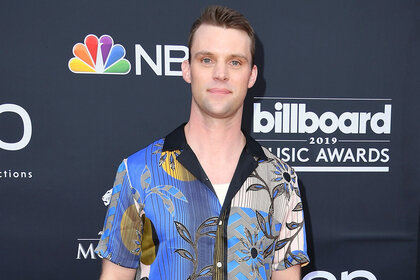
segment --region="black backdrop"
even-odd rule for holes
[[[311,264],[304,269],[306,279],[414,279],[419,278],[419,248],[420,202],[418,155],[419,51],[419,5],[414,1],[194,1],[10,1],[3,3],[0,12],[1,33],[0,102],[0,273],[2,279],[93,279],[99,276],[100,260],[91,253],[102,227],[106,209],[101,197],[112,185],[117,164],[125,157],[167,133],[188,118],[190,89],[179,75],[180,65],[175,58],[183,58],[191,23],[207,4],[225,4],[242,12],[249,18],[258,35],[257,47],[258,83],[249,93],[245,107],[244,127],[257,139],[295,167],[300,176],[300,184],[305,197]],[[131,63],[131,70],[123,75],[73,73],[69,67],[73,47],[89,34],[110,36],[125,49],[125,59]],[[310,116],[319,125],[310,130],[311,121],[305,121]]]

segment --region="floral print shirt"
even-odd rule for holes
[[[106,216],[103,233],[95,251],[98,255],[124,267],[137,269],[136,279],[204,279],[271,279],[272,271],[285,269],[293,265],[308,263],[307,247],[303,211],[297,176],[293,169],[276,157],[246,134],[246,145],[242,153],[222,206],[210,182],[195,155],[186,142],[183,124],[163,139],[158,140],[124,160],[118,169],[108,210]]]

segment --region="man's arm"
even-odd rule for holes
[[[102,272],[100,278],[100,280],[134,280],[135,275],[136,273],[136,269],[122,267],[113,263],[107,259],[103,259],[102,264]]]
[[[299,264],[290,267],[284,270],[278,271],[273,271],[272,274],[271,280],[298,280],[302,279],[300,277],[301,266]]]

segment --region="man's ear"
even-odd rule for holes
[[[188,60],[184,60],[181,65],[183,79],[188,83],[191,83],[191,79],[190,64]]]
[[[255,83],[257,79],[258,74],[258,70],[256,65],[254,65],[251,70],[251,73],[248,84],[248,88],[251,88]]]

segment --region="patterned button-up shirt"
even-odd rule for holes
[[[307,253],[304,220],[297,176],[293,169],[276,157],[246,134],[246,145],[243,150],[222,206],[210,182],[195,155],[186,141],[183,124],[163,139],[158,140],[124,160],[118,169],[101,239],[95,251],[98,255],[124,267],[137,268],[136,279],[185,280],[190,279],[271,279],[271,271],[282,270],[296,264],[306,264],[309,260]]]

